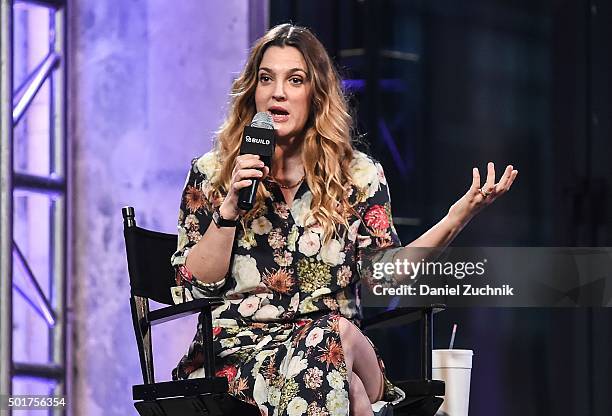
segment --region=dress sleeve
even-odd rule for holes
[[[383,169],[379,162],[372,161],[376,174],[369,175],[368,186],[361,193],[360,199],[365,201],[359,210],[361,214],[360,223],[357,234],[357,265],[362,281],[371,287],[374,283],[374,268],[376,263],[393,262],[394,255],[402,248],[401,243],[392,221],[390,193]],[[377,281],[376,283],[394,284],[393,276],[385,276],[383,282]]]
[[[215,204],[212,197],[212,189],[210,181],[211,171],[209,156],[205,154],[202,158],[192,160],[191,167],[182,194],[179,212],[178,227],[178,240],[177,249],[170,259],[176,271],[176,283],[185,289],[181,300],[174,296],[175,302],[179,303],[190,298],[199,298],[219,295],[221,289],[224,285],[225,279],[213,284],[204,283],[195,278],[186,268],[185,263],[189,251],[202,237],[212,222],[212,214]]]

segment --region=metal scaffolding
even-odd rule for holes
[[[29,377],[56,382],[52,395],[68,397],[69,373],[67,369],[68,321],[66,316],[68,300],[68,226],[67,222],[69,182],[68,177],[69,150],[67,137],[66,30],[67,0],[20,0],[21,5],[31,3],[49,9],[49,53],[18,88],[14,88],[13,82],[15,45],[13,40],[15,0],[0,0],[0,398],[13,394],[13,378]],[[15,242],[13,234],[14,220],[14,194],[16,190],[46,196],[50,199],[49,281],[51,286],[46,296],[28,262],[27,257]],[[14,129],[23,117],[44,83],[49,86],[50,95],[49,110],[49,134],[50,164],[49,175],[37,175],[24,172],[15,172],[13,164],[14,154]],[[14,362],[13,350],[13,324],[18,317],[13,314],[13,293],[14,289],[48,326],[50,339],[47,363]],[[34,294],[27,293],[15,284],[13,258],[18,261]],[[63,415],[69,413],[69,406],[51,408],[48,414]]]

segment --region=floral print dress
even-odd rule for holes
[[[177,283],[185,288],[189,298],[222,295],[226,303],[213,311],[213,340],[216,357],[216,375],[227,377],[231,394],[239,399],[257,406],[263,415],[313,416],[334,415],[349,415],[348,382],[338,324],[341,315],[359,325],[360,313],[359,295],[364,267],[378,254],[401,245],[391,221],[389,192],[381,165],[362,153],[356,151],[350,166],[354,183],[350,197],[357,214],[350,218],[348,229],[324,244],[321,229],[308,215],[313,197],[305,181],[298,189],[292,206],[288,207],[278,185],[272,182],[262,182],[271,193],[260,216],[237,228],[229,274],[221,283],[211,285],[184,278],[185,273],[177,273]],[[176,268],[183,267],[189,248],[199,240],[211,223],[213,208],[222,201],[210,201],[211,180],[220,168],[214,150],[193,161],[183,194],[178,223],[179,236],[178,249],[171,259]],[[203,330],[199,325],[195,337],[188,351],[173,372],[173,379],[203,377]],[[403,399],[403,392],[392,385],[385,377],[384,401],[396,401]],[[384,374],[384,364],[378,360]]]

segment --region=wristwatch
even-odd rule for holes
[[[230,220],[226,219],[221,216],[219,208],[216,208],[213,212],[213,213],[212,217],[213,221],[218,228],[225,227],[236,227],[240,221],[236,220]]]

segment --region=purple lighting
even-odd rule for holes
[[[382,138],[384,142],[387,146],[391,154],[395,164],[398,169],[403,176],[407,176],[408,172],[408,169],[400,154],[393,138],[383,118],[378,119],[378,125]]]
[[[30,290],[24,290],[14,279],[13,284],[15,289],[19,294],[23,296],[27,303],[31,305],[34,309],[42,318],[46,320],[49,326],[53,326],[55,324],[56,320],[55,314],[52,307],[43,292],[26,259],[16,243],[14,243],[14,253],[27,279],[27,285]],[[35,292],[35,296],[32,296],[31,292]]]
[[[383,79],[379,80],[379,87],[382,91],[391,92],[406,92],[408,88],[405,81],[401,79],[393,79]],[[360,92],[365,90],[366,80],[362,79],[344,79],[342,82],[343,87],[346,91],[355,92]]]

